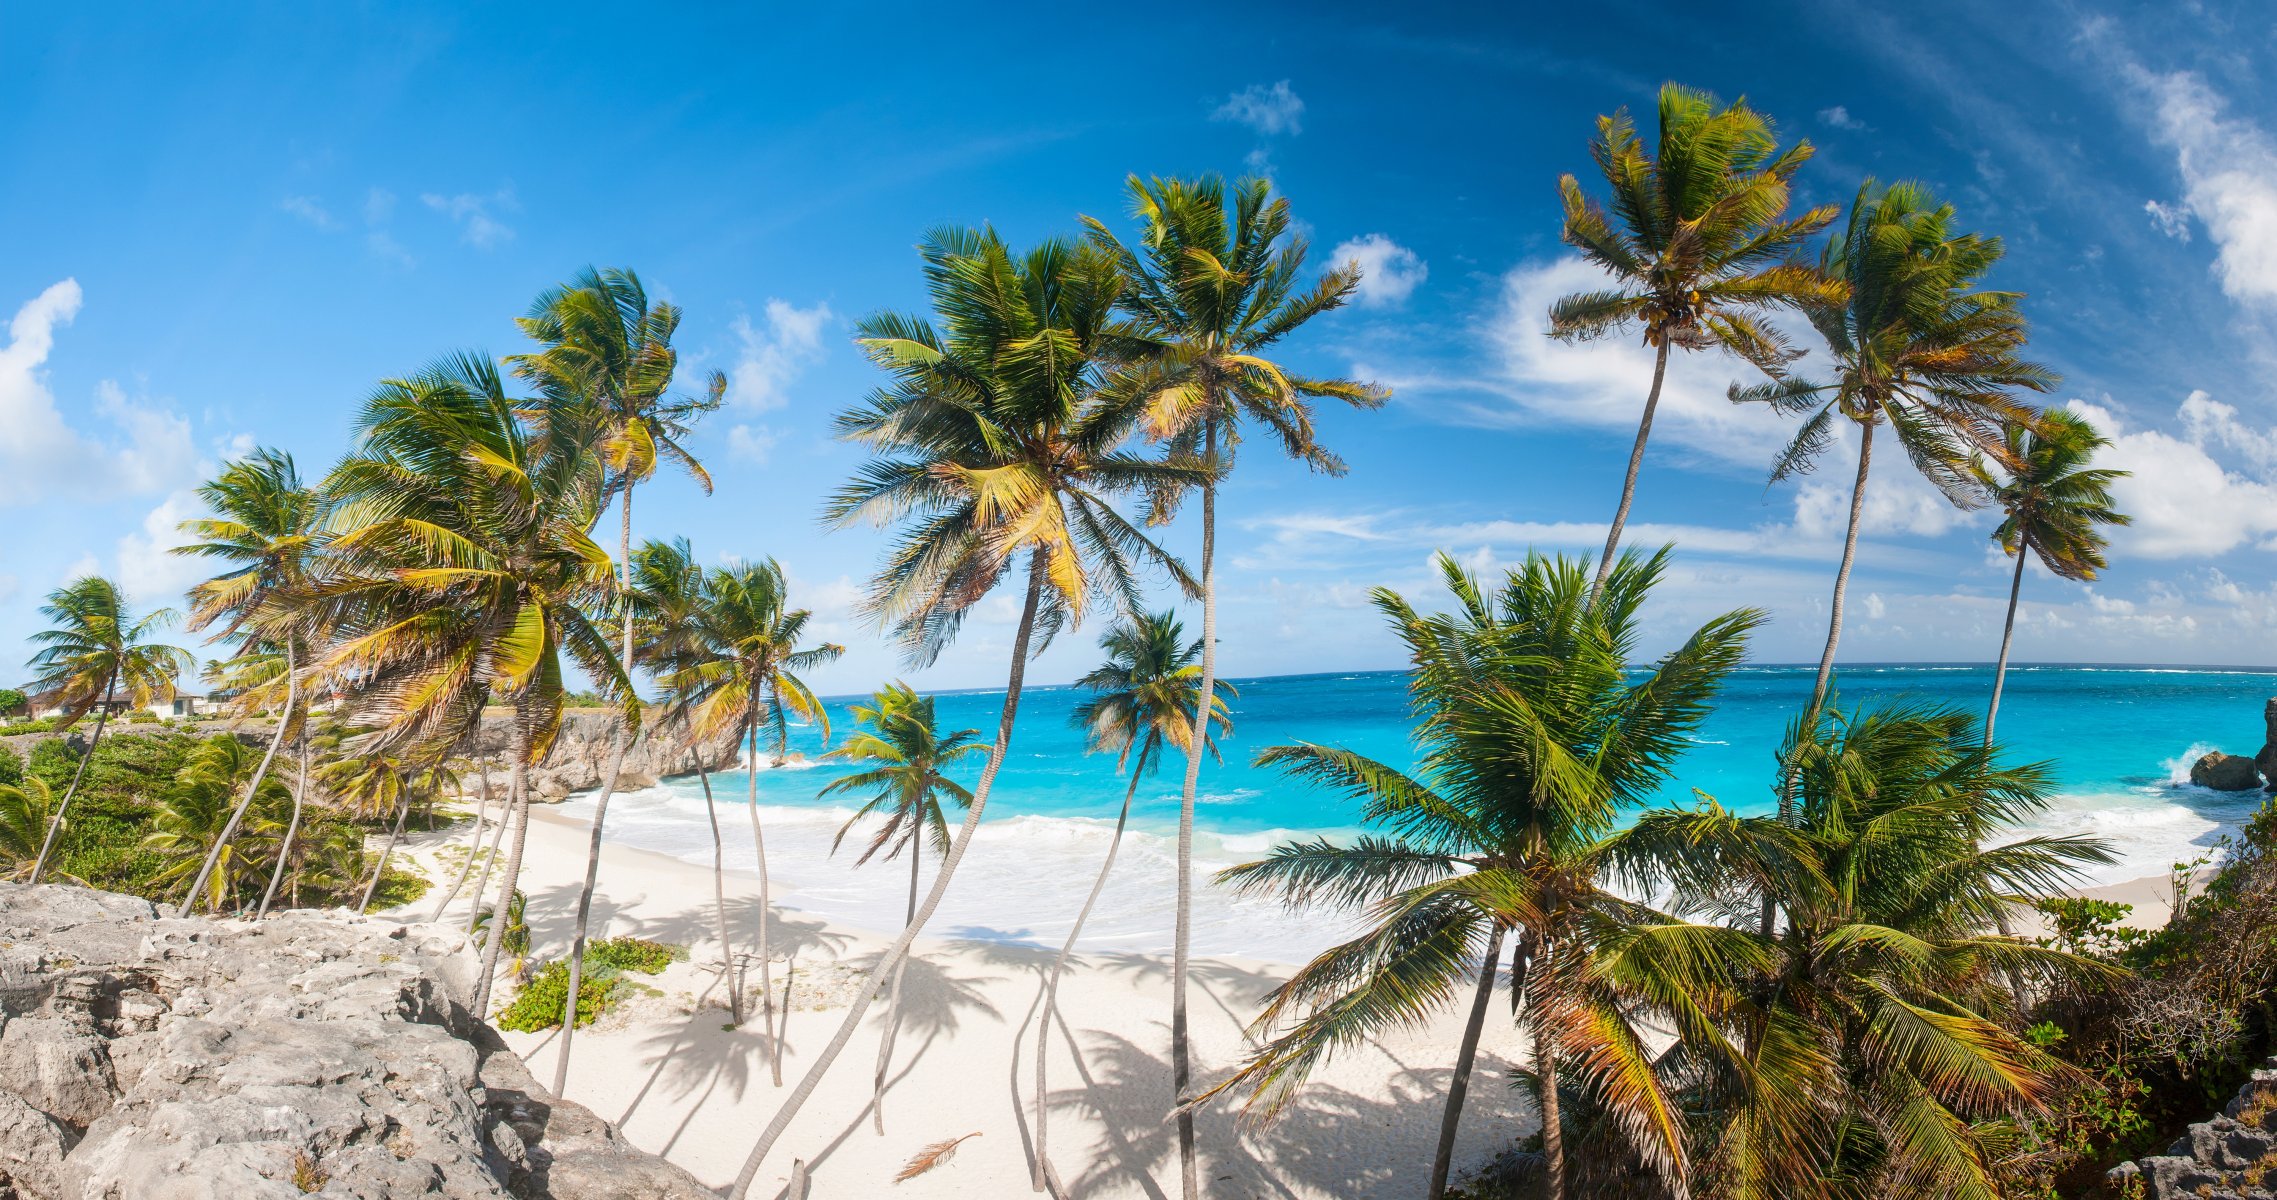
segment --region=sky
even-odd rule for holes
[[[1222,494],[1222,670],[1234,676],[1399,667],[1399,652],[1368,600],[1378,586],[1432,600],[1433,550],[1492,571],[1537,550],[1593,553],[1614,505],[1650,366],[1634,337],[1570,347],[1543,336],[1549,302],[1595,282],[1558,241],[1557,176],[1586,172],[1594,119],[1624,106],[1645,114],[1668,79],[1747,99],[1818,151],[1799,176],[1798,203],[1845,203],[1866,177],[1920,179],[2008,249],[1993,283],[2026,293],[2035,356],[2065,376],[2054,395],[2114,436],[2105,464],[2130,470],[2110,571],[2090,586],[2027,573],[2019,660],[2277,665],[2277,19],[2264,5],[1917,4],[1898,22],[1885,6],[1612,4],[1537,12],[1438,5],[984,6],[947,19],[937,6],[689,6],[628,20],[622,6],[260,4],[120,8],[0,3],[0,681],[19,671],[45,593],[86,571],[112,573],[140,606],[178,605],[201,565],[167,553],[203,479],[256,444],[285,448],[314,476],[335,461],[373,384],[456,350],[523,351],[513,320],[539,292],[588,265],[628,267],[683,309],[683,372],[726,371],[730,399],[694,436],[717,491],[668,476],[639,492],[636,536],[688,536],[705,561],[774,556],[843,658],[811,679],[838,694],[902,675],[927,688],[1001,685],[1015,601],[993,596],[937,664],[913,671],[855,611],[887,535],[822,526],[820,502],[863,458],[829,436],[831,418],[880,382],[850,340],[863,315],[924,309],[914,244],[931,227],[990,223],[1016,244],[1074,232],[1085,213],[1128,233],[1127,175],[1264,174],[1291,203],[1319,268],[1356,259],[1366,272],[1355,301],[1286,344],[1293,366],[1389,385],[1388,408],[1324,413],[1321,438],[1351,464],[1341,479],[1311,473],[1252,440]],[[1765,485],[1788,423],[1723,399],[1743,364],[1698,353],[1674,363],[1628,537],[1677,550],[1647,619],[1648,651],[1739,605],[1769,610],[1757,661],[1816,660],[1842,531],[1854,442],[1834,449],[1816,476]],[[1844,662],[1988,660],[1996,653],[2008,577],[1985,513],[1954,510],[1893,455],[1877,456],[1842,647]],[[1065,682],[1096,658],[1096,625],[1062,635],[1029,677]],[[1160,532],[1177,554],[1199,548],[1191,518]]]

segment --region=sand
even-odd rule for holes
[[[647,981],[657,990],[576,1034],[567,1095],[621,1125],[630,1139],[725,1191],[763,1126],[841,1021],[849,997],[890,937],[777,906],[770,934],[776,995],[790,982],[780,1088],[773,1082],[755,994],[743,1027],[729,1028],[708,867],[629,847],[605,845],[592,936],[632,935],[690,946],[692,958]],[[920,939],[906,980],[880,1134],[871,1111],[872,1076],[888,1010],[881,1000],[760,1172],[752,1197],[782,1196],[795,1158],[809,1165],[811,1197],[1014,1197],[1030,1193],[1036,1011],[1051,950],[996,942]],[[1410,1197],[1424,1190],[1462,1019],[1452,1007],[1425,1029],[1399,1032],[1331,1061],[1276,1123],[1254,1127],[1224,1107],[1205,1110],[1198,1122],[1206,1193],[1221,1200]],[[1165,955],[1081,954],[1060,989],[1061,1026],[1050,1039],[1052,1160],[1076,1197],[1164,1199],[1177,1191],[1176,1137],[1169,1122],[1169,964]],[[1245,1026],[1291,965],[1220,957],[1194,962],[1192,1006],[1200,1078],[1215,1079],[1243,1058]],[[566,954],[588,837],[586,824],[538,807],[530,831],[523,876],[536,960]],[[1520,1036],[1507,1018],[1489,1019],[1458,1143],[1457,1177],[1535,1129],[1535,1115],[1510,1087],[1509,1069],[1523,1059]],[[729,919],[750,991],[756,992],[757,878],[729,873]],[[403,912],[425,920],[453,876],[437,851],[465,840],[462,826],[414,839],[408,855],[439,889]],[[2172,888],[2162,875],[2083,892],[2136,905],[2134,923],[2163,922]],[[553,1076],[556,1035],[506,1034],[543,1082]],[[905,1183],[893,1177],[927,1145],[968,1135],[951,1161]],[[907,876],[897,864],[876,866],[879,888],[905,888]],[[778,888],[798,878],[799,862],[773,862]],[[463,922],[468,900],[461,896],[446,919]]]

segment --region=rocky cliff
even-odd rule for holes
[[[159,918],[144,900],[73,887],[0,885],[0,1200],[286,1200],[307,1195],[353,1200],[424,1196],[491,1200],[693,1200],[714,1195],[676,1167],[633,1147],[588,1109],[549,1097],[491,1028],[465,1007],[478,965],[455,930],[337,914],[295,912],[261,923]]]
[[[2109,1174],[2117,1194],[2139,1196],[2147,1200],[2277,1200],[2277,1058],[2257,1069],[2219,1117],[2193,1126],[2162,1155],[2124,1164]]]
[[[613,710],[584,709],[565,712],[557,741],[543,763],[531,772],[533,798],[558,801],[572,793],[599,787],[606,772],[618,724],[618,714]],[[640,735],[627,752],[619,788],[627,790],[652,786],[660,779],[695,772],[699,748],[682,725],[664,726],[653,709]],[[485,714],[474,746],[466,754],[470,758],[507,762],[512,752],[512,718],[493,711]],[[716,771],[736,764],[741,759],[735,744],[724,741],[700,747],[706,769]],[[502,791],[508,775],[502,768],[492,775],[493,785]],[[467,783],[471,792],[476,780],[471,774]]]

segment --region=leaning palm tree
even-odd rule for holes
[[[311,776],[308,706],[297,703],[298,675],[279,643],[255,639],[230,658],[207,663],[200,676],[213,689],[211,694],[224,703],[224,711],[241,718],[272,712],[279,725],[279,732],[293,737],[297,745],[298,766],[292,789],[292,806],[273,863],[270,879],[255,915],[257,919],[265,918],[279,891],[291,862],[295,860],[304,820],[308,784]],[[289,639],[304,636],[296,630],[288,630],[281,635]],[[288,603],[306,603],[304,595]]]
[[[1244,1090],[1249,1107],[1268,1116],[1279,1109],[1322,1061],[1389,1028],[1417,1026],[1472,989],[1428,1194],[1442,1196],[1478,1043],[1506,938],[1516,937],[1510,987],[1531,1028],[1551,1198],[1567,1194],[1560,1081],[1578,1077],[1646,1160],[1681,1179],[1686,1162],[1681,1113],[1635,1022],[1648,1013],[1687,1027],[1689,1007],[1716,982],[1687,965],[1712,960],[1732,932],[1675,920],[1621,899],[1608,887],[1628,855],[1618,822],[1662,787],[1763,614],[1741,609],[1712,620],[1645,672],[1630,667],[1639,609],[1664,571],[1668,550],[1646,559],[1629,551],[1596,589],[1590,563],[1532,555],[1493,592],[1445,554],[1438,566],[1459,610],[1426,617],[1386,588],[1375,599],[1411,655],[1410,695],[1420,767],[1412,773],[1344,749],[1302,743],[1265,749],[1257,761],[1355,799],[1375,832],[1342,846],[1324,839],[1280,845],[1267,859],[1229,869],[1219,877],[1238,890],[1366,918],[1369,929],[1314,959],[1274,992],[1252,1031],[1273,1036],[1210,1095]]]
[[[1610,214],[1570,173],[1558,179],[1564,215],[1561,238],[1608,277],[1609,288],[1562,297],[1551,308],[1549,334],[1564,341],[1586,341],[1636,328],[1655,354],[1653,374],[1594,584],[1600,588],[1612,566],[1631,507],[1672,348],[1690,351],[1722,349],[1775,376],[1796,356],[1784,337],[1761,319],[1776,308],[1830,299],[1832,289],[1816,271],[1790,260],[1804,242],[1832,221],[1839,208],[1828,204],[1788,217],[1792,177],[1815,152],[1807,139],[1782,150],[1772,123],[1741,99],[1726,107],[1708,93],[1668,83],[1659,91],[1657,144],[1647,149],[1626,109],[1601,117],[1589,150],[1608,186]]]
[[[747,803],[760,881],[760,917],[756,943],[773,1079],[780,1086],[781,1037],[775,1026],[769,950],[770,884],[757,792],[762,734],[777,763],[788,750],[790,717],[817,724],[825,741],[829,736],[829,714],[801,674],[841,657],[844,647],[828,643],[803,645],[812,611],[790,607],[788,583],[778,563],[770,561],[715,568],[705,580],[688,629],[673,654],[665,684],[674,698],[672,714],[687,723],[698,742],[722,741],[746,745]]]
[[[533,416],[532,406],[508,396],[494,363],[479,355],[461,355],[380,386],[359,416],[357,445],[328,478],[338,575],[315,588],[322,626],[340,631],[320,669],[353,685],[348,701],[371,731],[355,742],[358,752],[437,756],[467,740],[494,695],[513,707],[509,799],[516,830],[493,911],[499,925],[517,885],[526,840],[529,771],[552,748],[565,702],[564,656],[611,694],[628,697],[628,720],[638,716],[617,657],[586,614],[614,593],[610,556],[588,536],[603,495],[591,447]],[[487,1012],[500,947],[490,939],[474,998],[475,1012]]]
[[[1103,594],[1135,609],[1138,567],[1153,563],[1190,588],[1190,579],[1110,501],[1197,485],[1208,471],[1190,464],[1162,463],[1120,451],[1140,413],[1100,388],[1127,335],[1113,315],[1123,284],[1109,256],[1058,239],[1016,256],[993,231],[943,230],[929,235],[920,250],[939,323],[888,313],[863,322],[861,344],[893,382],[837,421],[841,434],[879,453],[832,499],[826,513],[839,526],[859,521],[909,523],[872,584],[868,611],[899,636],[912,662],[930,662],[955,635],[969,611],[1015,571],[1023,591],[996,737],[973,790],[974,798],[916,914],[881,956],[838,1029],[762,1133],[738,1175],[733,1194],[746,1195],[765,1157],[856,1032],[881,986],[895,971],[946,892],[986,810],[988,796],[1007,751],[1030,655],[1060,629],[1078,622]]]
[[[409,761],[383,751],[336,759],[318,773],[335,804],[361,823],[392,819],[391,829],[358,903],[358,912],[368,911],[382,881],[413,808],[432,804],[441,788],[449,786],[456,776],[447,767],[436,761]]]
[[[1197,694],[1215,694],[1217,638],[1215,552],[1217,483],[1231,467],[1246,423],[1265,427],[1289,455],[1326,474],[1342,475],[1345,464],[1315,439],[1314,401],[1329,398],[1360,408],[1380,407],[1390,391],[1370,383],[1302,377],[1268,358],[1278,343],[1313,319],[1344,304],[1361,281],[1357,264],[1334,266],[1308,288],[1301,283],[1308,243],[1291,232],[1291,208],[1266,179],[1244,179],[1229,189],[1217,178],[1142,181],[1133,175],[1126,185],[1143,230],[1137,251],[1123,245],[1100,221],[1085,218],[1091,241],[1112,257],[1128,282],[1120,300],[1145,348],[1117,386],[1138,391],[1147,402],[1146,433],[1166,443],[1173,458],[1205,467],[1201,483],[1202,661]],[[1186,988],[1191,932],[1192,839],[1206,718],[1197,711],[1187,748],[1179,821],[1172,985],[1172,1082],[1177,1104],[1183,1198],[1193,1200],[1200,1189],[1192,1117],[1182,1106],[1192,1077]]]
[[[323,504],[316,490],[304,484],[289,453],[261,447],[198,489],[198,496],[215,515],[181,522],[181,532],[196,540],[174,549],[172,553],[222,559],[230,569],[191,588],[188,628],[194,632],[218,624],[211,641],[243,637],[248,653],[266,642],[281,648],[285,692],[268,748],[250,778],[219,839],[213,844],[184,901],[185,916],[205,893],[205,877],[213,872],[298,717],[303,634],[291,625],[322,547]]]
[[[870,704],[852,707],[857,731],[824,757],[870,766],[825,785],[823,797],[875,789],[841,828],[831,847],[834,854],[853,828],[876,816],[883,819],[855,863],[859,867],[883,851],[888,862],[906,852],[910,866],[906,921],[914,918],[919,893],[920,863],[927,844],[937,856],[945,854],[950,842],[942,797],[962,807],[971,805],[972,793],[944,773],[957,762],[989,752],[975,728],[944,734],[938,728],[933,697],[920,697],[904,683],[894,683],[874,693]],[[898,1024],[907,958],[894,975],[888,998],[888,1023],[881,1040],[874,1077],[872,1114],[876,1133],[883,1135],[882,1103]]]
[[[703,396],[674,396],[671,391],[678,353],[671,343],[682,315],[677,305],[650,302],[639,277],[629,270],[586,270],[571,283],[542,293],[519,326],[545,349],[508,359],[515,372],[538,388],[557,434],[591,441],[607,471],[607,490],[621,497],[618,624],[621,635],[620,670],[629,680],[634,668],[631,573],[633,492],[653,475],[660,459],[673,460],[709,494],[711,477],[683,443],[694,420],[718,407],[727,388],[724,373],[712,371]],[[554,1094],[564,1094],[574,1036],[581,975],[606,816],[636,724],[630,717],[618,727],[591,820],[587,864],[574,925],[565,1008],[553,1079]]]
[[[1992,741],[2007,666],[2022,576],[2028,552],[2057,577],[2079,581],[2093,580],[2105,565],[2106,537],[2099,526],[2131,524],[2131,517],[2117,510],[2110,488],[2128,471],[2091,467],[2095,453],[2111,444],[2085,419],[2065,409],[2043,411],[2036,425],[2011,425],[2004,436],[2011,469],[1998,477],[1980,462],[1977,470],[2005,518],[1992,535],[2003,551],[2016,559],[1992,695],[1984,725],[1985,741]]]
[[[245,821],[247,805],[233,800],[242,784],[260,771],[250,747],[232,735],[221,733],[202,742],[191,752],[162,801],[143,846],[174,862],[154,877],[154,882],[170,884],[185,880],[205,894],[183,897],[183,912],[199,899],[216,912],[233,899],[241,907],[251,903],[244,895],[246,885],[256,879],[264,857],[276,851],[276,831],[265,818],[264,809],[284,804],[288,790],[280,779],[268,778],[255,794],[263,803],[254,808],[250,825]]]
[[[1157,767],[1165,746],[1182,751],[1195,728],[1194,712],[1199,704],[1202,643],[1184,640],[1183,628],[1172,611],[1137,615],[1115,625],[1100,639],[1107,661],[1076,682],[1093,693],[1073,709],[1070,722],[1088,732],[1091,750],[1116,754],[1118,770],[1127,772],[1129,780],[1100,871],[1046,979],[1036,1049],[1036,1127],[1032,1184],[1038,1191],[1049,1187],[1057,1197],[1066,1195],[1048,1158],[1048,1037],[1056,1016],[1057,989],[1087,920],[1111,874],[1139,782]],[[1225,700],[1239,694],[1230,683],[1215,680],[1209,716],[1219,737],[1232,733]],[[1217,757],[1215,740],[1208,748]]]
[[[1981,282],[2003,253],[2000,238],[1953,232],[1953,207],[1937,203],[1922,185],[1902,182],[1885,188],[1868,179],[1851,206],[1846,226],[1823,251],[1820,271],[1841,286],[1801,308],[1834,355],[1835,375],[1823,383],[1792,377],[1730,390],[1733,401],[1767,404],[1784,413],[1808,416],[1774,464],[1772,482],[1809,471],[1836,438],[1839,419],[1856,426],[1860,443],[1846,532],[1830,608],[1829,631],[1806,714],[1815,714],[1825,700],[1842,625],[1846,588],[1855,557],[1876,431],[1886,424],[1915,467],[1954,504],[1971,509],[1987,502],[1972,456],[1980,454],[2006,469],[2015,468],[2004,436],[2007,428],[2035,423],[2038,413],[2013,395],[2016,388],[2044,393],[2058,382],[2053,372],[2020,357],[2028,333],[2017,293],[1982,289]]]
[[[51,819],[26,881],[35,885],[43,875],[87,767],[100,744],[109,715],[121,695],[136,709],[173,693],[176,679],[191,665],[192,657],[181,648],[150,642],[151,635],[177,618],[171,609],[159,609],[135,620],[115,583],[98,576],[81,576],[51,594],[41,611],[54,625],[31,636],[40,648],[29,664],[37,674],[27,689],[63,709],[58,729],[68,729],[93,708],[98,714],[93,734]]]
[[[28,775],[13,783],[0,783],[0,877],[15,882],[29,877],[55,809],[54,795],[48,785],[38,777]]]

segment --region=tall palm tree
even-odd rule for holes
[[[818,725],[825,742],[829,736],[829,714],[801,674],[841,657],[844,647],[828,643],[803,645],[812,611],[790,607],[788,583],[779,565],[772,560],[715,568],[704,581],[690,629],[673,655],[665,684],[674,697],[674,714],[687,722],[698,742],[722,741],[746,745],[747,804],[760,880],[760,919],[756,942],[774,1082],[780,1086],[781,1037],[775,1026],[769,952],[770,884],[757,793],[762,733],[777,762],[787,751],[791,716]]]
[[[904,683],[894,683],[874,693],[870,704],[853,707],[857,731],[825,757],[873,765],[824,786],[821,796],[879,789],[859,806],[833,840],[834,854],[849,832],[873,816],[884,818],[855,863],[860,867],[883,850],[888,861],[907,852],[910,867],[906,922],[914,918],[919,892],[919,873],[923,848],[929,843],[937,856],[946,854],[950,842],[942,798],[969,808],[972,792],[944,774],[954,764],[990,750],[975,728],[944,734],[938,728],[933,697],[920,697]],[[874,1077],[872,1114],[876,1133],[883,1135],[882,1102],[900,1015],[900,998],[907,960],[895,973],[888,998],[888,1023],[881,1040]]]
[[[678,306],[651,302],[638,276],[629,270],[588,268],[570,283],[541,294],[519,325],[544,350],[508,359],[514,370],[539,389],[555,427],[592,441],[607,472],[607,489],[620,496],[619,599],[620,671],[629,680],[634,668],[631,573],[633,491],[654,474],[660,458],[674,461],[709,494],[711,477],[683,443],[694,420],[718,407],[727,388],[724,373],[713,371],[704,395],[691,397],[670,394],[678,358],[671,341],[682,315]],[[575,1030],[579,988],[606,815],[637,723],[629,717],[617,730],[590,825],[588,859],[574,926],[564,1018],[555,1060],[554,1094],[564,1094]]]
[[[1100,871],[1046,979],[1036,1049],[1036,1129],[1032,1186],[1065,1195],[1048,1156],[1048,1037],[1056,1016],[1057,989],[1086,922],[1111,873],[1140,780],[1157,768],[1165,745],[1182,751],[1196,726],[1194,711],[1199,706],[1202,642],[1187,641],[1174,612],[1141,613],[1116,624],[1100,639],[1107,661],[1076,682],[1093,693],[1072,710],[1071,723],[1089,732],[1091,750],[1117,754],[1117,768],[1130,778]],[[1239,694],[1231,684],[1215,680],[1209,716],[1219,737],[1232,733],[1225,700]],[[1215,740],[1208,749],[1217,757]]]
[[[258,808],[250,825],[245,824],[246,804],[232,801],[241,785],[260,770],[251,749],[233,735],[221,734],[204,740],[192,751],[165,795],[143,845],[175,862],[153,878],[165,884],[187,879],[209,908],[219,911],[228,900],[245,905],[244,889],[262,864],[262,860],[277,849],[274,828]],[[256,795],[271,806],[285,803],[287,790],[281,781],[271,778]],[[194,899],[186,895],[181,906],[186,912]]]
[[[1954,232],[1954,210],[1914,182],[1883,187],[1868,179],[1849,209],[1846,228],[1828,242],[1819,271],[1840,286],[1801,307],[1835,358],[1834,378],[1820,383],[1793,377],[1730,390],[1734,402],[1765,403],[1781,412],[1808,416],[1773,466],[1772,482],[1812,470],[1819,455],[1837,440],[1837,420],[1847,419],[1858,430],[1860,446],[1844,544],[1830,608],[1829,631],[1806,714],[1815,714],[1825,699],[1841,630],[1845,593],[1855,555],[1876,431],[1886,424],[1914,466],[1955,505],[1976,508],[1987,501],[1972,456],[1978,454],[2013,469],[2004,431],[2036,422],[2037,412],[2014,397],[2016,388],[2045,393],[2059,377],[2020,356],[2028,335],[2018,293],[1984,289],[1981,282],[2004,253],[2000,238]]]
[[[1712,620],[1645,672],[1630,667],[1639,610],[1665,569],[1666,549],[1648,559],[1628,551],[1596,590],[1590,562],[1531,556],[1492,592],[1445,554],[1438,565],[1458,611],[1425,617],[1394,592],[1379,588],[1375,600],[1411,655],[1410,705],[1417,721],[1418,769],[1411,773],[1344,749],[1302,743],[1265,749],[1257,761],[1360,802],[1364,821],[1383,830],[1342,846],[1323,839],[1281,845],[1267,858],[1220,874],[1235,889],[1367,916],[1369,930],[1315,958],[1273,994],[1253,1030],[1277,1033],[1211,1095],[1240,1089],[1267,1114],[1281,1107],[1320,1061],[1387,1028],[1418,1025],[1472,989],[1427,1195],[1444,1194],[1456,1133],[1505,939],[1516,937],[1510,987],[1531,1028],[1551,1198],[1567,1194],[1560,1083],[1578,1077],[1647,1159],[1681,1178],[1685,1162],[1681,1115],[1634,1022],[1643,1011],[1686,1027],[1688,1006],[1708,981],[1685,965],[1712,959],[1729,931],[1677,921],[1617,897],[1607,885],[1630,854],[1619,821],[1663,786],[1763,614],[1741,609]]]
[[[304,822],[306,794],[311,772],[307,705],[298,702],[299,675],[278,642],[253,638],[233,657],[208,663],[200,675],[225,706],[224,710],[240,718],[274,712],[281,733],[295,738],[299,762],[292,789],[292,807],[274,857],[270,879],[254,916],[265,919],[296,853]],[[299,608],[309,603],[305,591],[281,603]],[[306,640],[309,636],[296,629],[283,631],[281,638]]]
[[[63,709],[58,729],[67,729],[94,708],[98,713],[94,732],[51,819],[26,882],[37,884],[43,875],[88,765],[100,744],[113,703],[122,695],[136,709],[173,693],[176,679],[193,663],[190,654],[179,648],[149,641],[153,634],[177,618],[171,609],[159,609],[135,620],[116,584],[101,576],[83,576],[52,592],[40,611],[54,625],[31,636],[40,648],[29,664],[37,674],[27,689]]]
[[[267,751],[253,772],[220,837],[213,843],[184,901],[183,916],[193,908],[261,785],[298,715],[302,633],[291,625],[322,547],[323,503],[315,490],[304,484],[289,453],[262,447],[199,488],[198,497],[216,515],[182,522],[180,530],[196,540],[174,549],[173,553],[226,560],[230,569],[191,588],[188,628],[194,632],[219,624],[210,641],[243,637],[248,652],[267,641],[282,647],[285,693]]]
[[[1761,890],[1773,894],[1789,925],[1776,939],[1743,932],[1759,949],[1731,960],[1735,1004],[1710,1015],[1730,1041],[1705,1033],[1691,1043],[1731,1048],[1696,1077],[1713,1143],[1703,1147],[1705,1195],[1737,1200],[1813,1194],[1997,1197],[1993,1145],[2015,1121],[2044,1109],[2062,1068],[2016,1033],[2006,974],[2017,971],[2051,981],[2109,979],[2110,969],[1992,930],[2018,895],[2044,895],[2077,885],[2082,867],[2114,860],[2102,842],[2083,836],[2035,836],[1987,845],[2045,810],[2055,783],[2045,766],[2003,764],[1965,712],[1903,701],[1796,722],[1780,757],[1795,796],[1794,820],[1736,817],[1713,803],[1645,814],[1637,823],[1639,843],[1685,850],[1657,858],[1653,873],[1681,908],[1731,915],[1731,897]]]
[[[1302,282],[1307,240],[1290,233],[1292,214],[1286,198],[1273,196],[1270,180],[1245,178],[1229,190],[1219,178],[1143,181],[1133,175],[1127,184],[1133,210],[1143,227],[1138,250],[1124,246],[1102,222],[1085,217],[1091,242],[1110,255],[1128,282],[1120,300],[1145,348],[1118,387],[1137,390],[1147,402],[1146,432],[1167,444],[1173,458],[1203,466],[1201,573],[1203,652],[1197,694],[1214,695],[1217,641],[1215,556],[1217,483],[1231,467],[1246,423],[1261,425],[1277,438],[1285,452],[1324,474],[1342,475],[1344,462],[1319,444],[1314,432],[1314,401],[1331,398],[1362,409],[1379,407],[1389,399],[1388,389],[1364,382],[1302,377],[1267,357],[1285,337],[1345,303],[1361,280],[1357,264],[1334,266],[1308,288]],[[1191,928],[1192,837],[1206,719],[1199,711],[1188,739],[1179,824],[1172,992],[1172,1066],[1180,1144],[1182,1196],[1194,1200],[1200,1186],[1191,1115],[1183,1106],[1192,1077],[1186,988]]]
[[[612,561],[589,535],[603,495],[590,446],[533,417],[532,407],[508,396],[495,364],[480,355],[459,355],[406,378],[383,381],[358,418],[356,445],[328,479],[340,576],[317,587],[326,627],[341,631],[321,669],[354,684],[349,700],[373,731],[359,740],[362,752],[440,753],[466,741],[493,695],[514,707],[509,804],[518,823],[493,912],[499,928],[518,882],[527,831],[528,771],[547,754],[558,732],[565,700],[564,655],[611,694],[627,697],[627,719],[638,719],[617,655],[585,614],[613,595]],[[474,1008],[486,1013],[500,946],[488,941]]]
[[[1984,725],[1985,741],[1992,742],[2009,653],[2027,551],[2059,578],[2090,581],[2104,568],[2107,539],[2099,526],[2131,524],[2131,517],[2117,510],[2110,488],[2129,471],[2091,467],[2095,453],[2111,444],[2084,418],[2062,408],[2044,411],[2035,425],[2012,424],[2005,432],[2006,457],[2014,467],[2000,476],[1979,462],[1978,473],[2005,517],[1992,536],[2005,553],[2016,558],[1992,696]]]
[[[1570,173],[1559,177],[1564,241],[1608,276],[1609,288],[1562,297],[1551,308],[1549,333],[1564,341],[1585,341],[1640,327],[1644,344],[1654,348],[1654,369],[1619,499],[1598,564],[1597,588],[1612,567],[1634,496],[1672,347],[1689,351],[1722,349],[1775,376],[1796,356],[1782,335],[1760,318],[1779,307],[1828,300],[1831,289],[1818,272],[1790,260],[1803,242],[1831,223],[1839,207],[1827,204],[1788,218],[1792,176],[1815,152],[1807,139],[1782,150],[1772,122],[1740,100],[1724,107],[1709,93],[1669,83],[1658,94],[1658,143],[1647,149],[1626,109],[1600,118],[1590,151],[1608,188],[1610,214]]]
[[[1095,250],[1055,239],[1017,256],[992,230],[941,230],[929,235],[920,250],[939,325],[920,317],[885,313],[862,322],[860,344],[893,381],[838,420],[839,433],[878,452],[831,501],[826,513],[835,523],[908,521],[871,588],[869,612],[898,635],[913,662],[929,662],[958,632],[967,614],[1009,574],[1026,567],[1006,691],[992,750],[973,789],[974,799],[916,915],[881,956],[838,1029],[765,1129],[739,1173],[733,1193],[745,1196],[766,1155],[859,1027],[868,1008],[941,901],[974,834],[1008,747],[1031,651],[1085,614],[1103,594],[1135,609],[1139,566],[1157,564],[1190,588],[1188,576],[1110,503],[1119,497],[1162,494],[1199,483],[1207,469],[1119,452],[1140,414],[1100,386],[1126,347],[1127,331],[1113,315],[1123,284],[1111,258]]]

